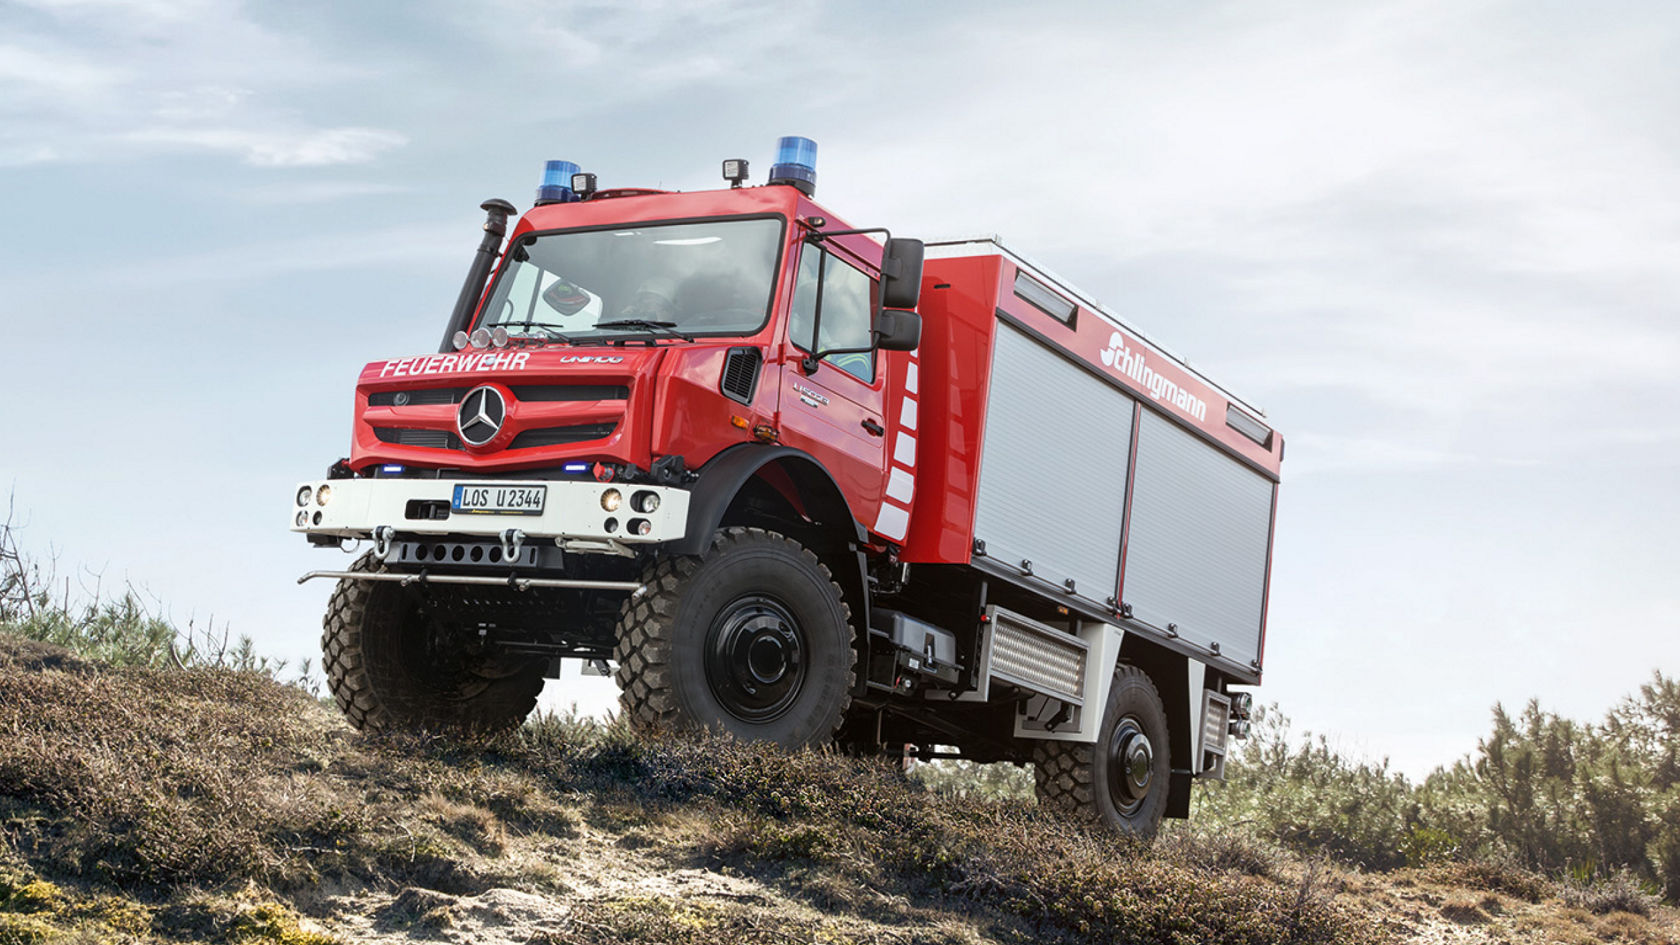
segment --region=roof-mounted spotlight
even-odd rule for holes
[[[786,136],[779,139],[776,163],[772,166],[769,177],[769,184],[789,184],[807,196],[814,196],[816,174],[814,168],[817,149],[816,143],[810,139],[796,136]]]
[[[574,202],[577,198],[571,187],[572,177],[581,170],[574,162],[559,160],[551,160],[546,162],[542,183],[538,188],[535,203],[539,205]]]
[[[732,189],[739,189],[749,177],[749,168],[748,161],[744,159],[729,159],[722,162],[722,175],[724,179],[730,182]]]
[[[586,200],[597,191],[597,176],[592,173],[583,172],[571,174],[571,188],[580,200]]]

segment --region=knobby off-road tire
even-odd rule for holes
[[[701,729],[724,730],[743,740],[772,742],[790,748],[829,743],[849,703],[855,664],[850,610],[830,572],[813,553],[786,536],[756,528],[735,527],[720,530],[705,555],[661,558],[643,575],[649,592],[625,602],[621,610],[614,656],[623,712],[635,725],[652,730]]]
[[[543,661],[467,653],[465,645],[454,646],[419,608],[416,593],[395,583],[341,579],[330,600],[323,622],[323,663],[331,693],[352,726],[365,731],[416,731],[491,734],[516,728],[534,708],[543,683]],[[352,564],[351,571],[379,571],[379,562],[369,553]]]
[[[1039,802],[1120,832],[1147,839],[1154,837],[1169,801],[1170,763],[1167,719],[1159,694],[1148,676],[1137,667],[1121,664],[1116,670],[1095,745],[1048,741],[1040,742],[1035,751],[1035,787]]]

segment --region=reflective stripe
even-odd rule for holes
[[[910,503],[914,492],[914,479],[910,472],[902,468],[894,466],[892,470],[886,488],[886,495],[890,498],[906,505]]]
[[[883,503],[875,526],[873,530],[877,533],[895,540],[902,539],[907,530],[909,515],[908,510],[889,503]]]

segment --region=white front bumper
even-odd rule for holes
[[[576,481],[440,479],[340,479],[298,483],[287,522],[293,532],[343,538],[370,538],[384,526],[400,534],[500,537],[508,528],[521,530],[527,539],[577,539],[628,544],[641,544],[676,540],[684,537],[690,493],[683,489],[637,484]],[[447,518],[409,518],[412,502],[450,504],[456,484],[497,487],[518,486],[546,486],[548,495],[541,514],[496,514],[449,512]],[[658,495],[658,507],[650,513],[633,511],[631,498],[646,491]],[[603,494],[614,489],[622,496],[617,510],[607,512],[602,503]],[[632,523],[644,519],[650,527],[646,534],[633,534]],[[310,492],[307,502],[300,506],[295,499],[306,487]],[[323,504],[318,498],[323,485],[329,489],[328,501]]]

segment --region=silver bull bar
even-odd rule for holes
[[[455,575],[431,575],[423,571],[410,574],[379,572],[317,570],[308,572],[296,580],[299,585],[316,578],[395,582],[405,586],[418,583],[456,584],[511,587],[518,590],[540,587],[630,591],[633,597],[641,597],[646,591],[646,584],[634,581],[599,581],[543,578],[527,578],[511,575],[506,577]]]

